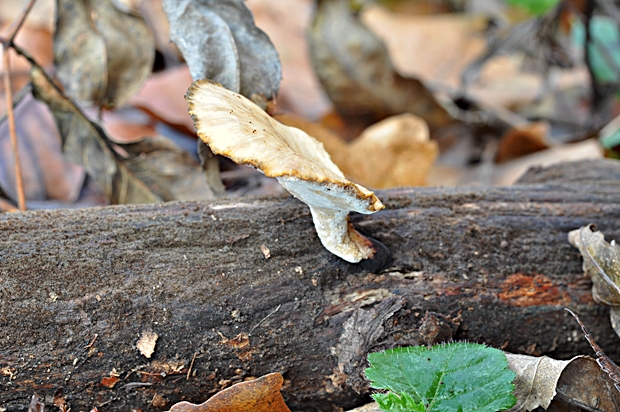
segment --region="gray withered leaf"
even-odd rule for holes
[[[163,6],[170,23],[171,38],[183,54],[194,80],[206,78],[218,82],[228,89],[250,98],[254,95],[264,96],[268,101],[277,94],[281,78],[281,64],[276,50],[266,34],[255,26],[253,15],[242,0],[163,0]]]
[[[568,238],[570,243],[579,250],[583,258],[583,271],[590,276],[593,283],[592,294],[596,301],[610,306],[610,318],[614,331],[620,337],[620,246],[613,240],[609,243],[605,241],[603,233],[595,230],[592,224],[570,232]]]
[[[78,101],[103,106],[121,106],[138,90],[151,71],[155,52],[155,44],[153,35],[147,25],[141,17],[120,11],[110,0],[57,0],[56,31],[54,37],[54,56],[58,77],[61,81],[67,94]]]
[[[588,225],[576,230],[569,232],[568,238],[570,243],[580,251],[583,257],[583,266],[584,270],[591,278],[593,282],[593,295],[596,301],[612,306],[620,306],[620,247],[613,241],[610,243],[606,242],[603,233],[599,231],[595,231],[593,225]]]
[[[135,143],[117,145],[126,153],[124,162],[130,170],[156,194],[165,201],[182,200],[204,200],[213,199],[214,195],[205,178],[200,164],[187,152],[176,145],[171,140],[161,136],[147,138]]]
[[[88,174],[97,182],[111,204],[142,203],[153,203],[160,200],[151,190],[131,172],[114,151],[106,134],[99,125],[89,120],[71,100],[64,96],[58,88],[35,62],[31,61],[33,65],[30,74],[33,86],[33,93],[35,97],[48,105],[57,123],[62,139],[63,152],[69,161],[83,166]]]

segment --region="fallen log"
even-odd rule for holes
[[[75,411],[97,407],[101,410],[164,410],[182,399],[198,403],[230,384],[272,372],[281,372],[285,378],[283,393],[291,410],[326,411],[357,406],[368,397],[368,388],[363,378],[366,352],[397,346],[457,339],[482,342],[513,352],[567,358],[577,354],[593,354],[575,321],[562,309],[567,306],[578,313],[602,348],[613,358],[620,359],[620,346],[608,320],[608,309],[593,302],[590,281],[583,275],[579,253],[567,241],[567,232],[593,222],[610,239],[620,239],[620,163],[599,160],[530,171],[519,185],[509,187],[411,188],[379,192],[387,209],[376,214],[351,217],[359,231],[386,244],[393,254],[392,264],[375,274],[330,255],[320,244],[306,206],[289,197],[227,199],[212,203],[190,202],[0,214],[0,410],[24,411],[34,393],[48,405],[65,403]]]

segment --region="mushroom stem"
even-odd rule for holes
[[[357,231],[353,227],[349,221],[348,211],[338,210],[313,206],[309,206],[318,235],[323,245],[327,250],[350,263],[357,263],[364,259],[369,259],[373,258],[375,252],[372,242]]]

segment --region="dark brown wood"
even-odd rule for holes
[[[394,346],[451,338],[485,342],[509,351],[566,358],[578,354],[593,354],[578,325],[563,308],[568,307],[578,313],[599,344],[612,359],[620,359],[620,346],[608,320],[609,309],[592,301],[590,280],[582,274],[580,255],[567,241],[567,232],[593,222],[611,239],[620,239],[620,164],[599,160],[528,173],[523,184],[510,187],[433,188],[392,190],[379,193],[388,209],[374,215],[351,217],[358,230],[383,242],[394,253],[392,266],[374,274],[336,258],[321,247],[306,206],[289,197],[219,200],[211,204],[191,202],[72,210],[40,211],[0,215],[0,409],[25,410],[33,393],[48,405],[65,401],[75,412],[97,406],[101,410],[162,410],[183,399],[199,403],[224,386],[252,377],[280,371],[285,377],[284,396],[292,410],[333,410],[355,406],[368,396],[363,376],[366,352]],[[151,360],[142,355],[135,346],[144,330],[159,334]],[[268,247],[271,257],[266,259],[260,245]]]

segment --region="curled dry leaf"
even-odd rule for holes
[[[337,111],[345,117],[365,117],[376,121],[389,116],[409,112],[422,117],[428,124],[431,130],[435,130],[452,122],[452,117],[420,80],[413,78],[404,78],[394,70],[391,64],[387,49],[382,41],[363,24],[347,0],[320,0],[310,30],[310,49],[313,67]]]
[[[280,391],[283,381],[283,376],[279,373],[271,373],[255,380],[239,383],[232,386],[218,393],[204,403],[199,405],[192,404],[188,402],[181,402],[173,406],[169,412],[290,412],[290,410],[286,405]]]
[[[612,412],[617,410],[615,406],[620,402],[620,393],[615,389],[613,381],[600,369],[594,359],[584,356],[579,356],[567,361],[556,360],[546,357],[535,357],[524,355],[506,354],[510,367],[517,375],[515,380],[517,404],[508,411],[512,412],[529,411],[541,406],[546,409],[554,398],[568,404],[580,407],[590,411]]]
[[[111,204],[138,203],[153,203],[159,200],[127,167],[112,149],[109,140],[101,127],[88,119],[72,101],[63,95],[53,82],[35,62],[31,61],[33,65],[30,73],[33,86],[33,93],[36,98],[47,104],[52,112],[60,131],[63,151],[67,159],[72,162],[83,166],[88,174],[96,181],[108,199]]]
[[[285,126],[269,116],[259,107],[244,97],[210,81],[196,81],[190,88],[186,97],[189,105],[189,112],[194,120],[198,135],[216,153],[230,158],[235,162],[250,165],[258,169],[267,176],[276,178],[293,195],[309,205],[318,235],[326,249],[347,261],[354,263],[374,256],[375,250],[371,242],[360,234],[348,223],[348,211],[369,214],[385,208],[373,192],[347,180],[325,151],[322,144],[299,129]]]
[[[617,335],[620,335],[620,249],[613,239],[610,244],[605,241],[603,233],[599,231],[594,231],[594,225],[588,225],[576,230],[571,231],[568,236],[569,242],[578,249],[583,257],[583,269],[591,278],[593,283],[593,287],[592,291],[594,299],[598,302],[611,306],[610,316],[612,325]]]
[[[163,0],[163,6],[170,22],[170,36],[184,56],[194,80],[207,78],[216,81],[231,90],[251,98],[255,95],[271,100],[277,92],[281,78],[281,66],[277,52],[266,34],[255,26],[253,15],[242,0]]]
[[[153,36],[145,22],[139,17],[121,11],[109,0],[57,0],[57,11],[56,30],[54,38],[54,50],[57,75],[63,84],[67,94],[78,101],[92,103],[99,106],[121,106],[136,92],[150,73],[155,53],[155,44]]]

